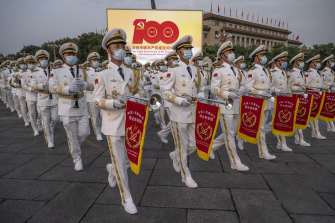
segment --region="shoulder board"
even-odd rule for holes
[[[253,70],[257,68],[256,66],[252,66],[254,67],[250,68],[250,70]]]
[[[309,71],[305,71],[308,72],[313,72],[311,70],[307,70]]]
[[[290,73],[294,72],[293,71],[293,69],[289,70]]]
[[[276,70],[272,69],[274,70],[270,70],[270,72],[276,72]]]

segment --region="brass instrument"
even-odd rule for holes
[[[125,95],[118,93],[115,89],[114,91],[113,89],[112,94],[113,99],[118,99],[123,105],[124,108],[126,105],[125,100],[119,97],[124,97],[128,100],[130,98],[138,100],[145,101],[147,106],[149,105],[153,110],[156,110],[160,108],[161,106],[162,99],[160,95],[156,94],[153,94],[149,99],[147,98],[138,97]]]
[[[231,110],[233,106],[233,100],[232,98],[228,98],[228,100],[226,100],[226,102],[221,101],[217,100],[210,99],[197,97],[186,96],[186,97],[184,96],[180,96],[186,99],[189,103],[195,103],[199,101],[207,101],[211,102],[225,105],[225,107],[227,110]]]

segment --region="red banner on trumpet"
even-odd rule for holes
[[[320,113],[322,108],[325,96],[325,93],[322,93],[320,96],[319,92],[312,92],[308,93],[313,95],[313,101],[311,111],[310,117],[310,121],[314,121],[319,118]]]
[[[303,95],[293,94],[293,97],[299,99],[299,104],[296,116],[296,120],[295,122],[296,126],[295,127],[299,129],[306,129],[308,125],[309,119],[311,113],[311,109],[313,101],[313,96],[312,94],[308,94],[308,97],[306,98],[305,99]]]
[[[240,103],[240,116],[238,129],[237,134],[240,138],[248,142],[255,144],[257,144],[257,143],[259,136],[260,129],[262,122],[264,107],[266,103],[264,99],[254,97],[246,96],[242,96]]]
[[[319,119],[330,122],[333,122],[335,119],[335,93],[333,92],[325,92],[325,96],[324,101],[320,114]]]
[[[219,107],[203,103],[197,102],[196,106],[195,129],[195,135],[197,151],[198,156],[203,160],[208,161],[210,152],[212,147],[213,140],[216,133],[217,128],[220,115],[220,109]]]
[[[143,148],[146,127],[148,115],[148,107],[142,104],[134,102],[127,100],[126,110],[125,133],[125,142],[127,153],[130,163],[131,170],[136,174],[139,174],[141,163]]]
[[[294,134],[295,128],[296,114],[297,114],[299,99],[295,97],[281,96],[277,96],[276,99],[273,118],[272,123],[272,133],[276,135],[287,136],[291,136]]]

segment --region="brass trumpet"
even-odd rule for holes
[[[231,98],[227,98],[229,99],[225,102],[217,100],[210,99],[204,98],[194,97],[188,96],[186,97],[182,97],[185,98],[188,102],[192,103],[196,103],[198,101],[207,101],[211,102],[225,105],[225,107],[227,110],[231,110],[233,106],[233,99]]]
[[[124,100],[125,99],[120,98],[120,96],[125,98],[128,100],[130,98],[138,100],[145,101],[146,103],[146,105],[148,105],[154,110],[156,110],[160,108],[161,107],[161,103],[162,101],[161,96],[157,94],[153,94],[149,99],[147,98],[137,97],[133,96],[125,95],[119,93],[115,90],[112,91],[113,99],[118,99],[122,103],[125,108],[126,104]]]

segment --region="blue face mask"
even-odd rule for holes
[[[13,70],[17,71],[15,70],[17,70],[17,66],[13,66]]]
[[[40,60],[40,65],[43,67],[47,67],[48,65],[48,60]]]
[[[75,56],[67,56],[66,59],[66,63],[70,65],[74,65],[77,61],[77,57]]]
[[[286,63],[288,62],[285,62],[281,64],[281,67],[284,69],[286,69],[288,64]]]
[[[265,56],[264,56],[261,58],[261,62],[264,66],[267,62],[267,57]]]
[[[241,63],[240,66],[241,70],[242,69],[246,68],[246,64],[245,63]]]
[[[235,53],[230,53],[229,55],[228,53],[228,57],[227,60],[232,63],[233,61],[234,63],[235,57]]]
[[[316,67],[318,71],[321,67],[321,64],[319,62],[316,66]]]
[[[299,65],[299,66],[302,70],[304,66],[304,62],[301,62]]]
[[[193,55],[191,48],[190,50],[184,50],[184,54],[183,52],[184,56],[183,54],[184,59],[189,60]]]
[[[174,62],[173,60],[173,65],[178,65],[179,63],[178,59],[177,61],[176,59]]]
[[[36,66],[33,64],[29,64],[28,67],[28,69],[32,70],[35,69]]]
[[[94,68],[98,68],[99,66],[99,62],[97,61],[93,61],[92,64],[93,69]]]
[[[138,63],[132,63],[132,67],[135,68],[136,68],[137,64]]]
[[[331,62],[330,65],[332,67],[334,67],[335,66],[335,62]]]
[[[132,61],[132,58],[128,56],[124,58],[124,63],[128,65],[131,65]]]
[[[165,71],[166,70],[166,66],[160,66],[160,71]]]
[[[200,67],[203,67],[204,63],[201,59],[198,63],[199,68]]]
[[[21,63],[20,68],[24,70],[25,69],[28,67],[24,64],[22,64]]]
[[[114,53],[113,56],[114,59],[119,61],[123,61],[126,56],[126,51],[123,49],[117,49],[119,50],[114,50],[113,53]]]

